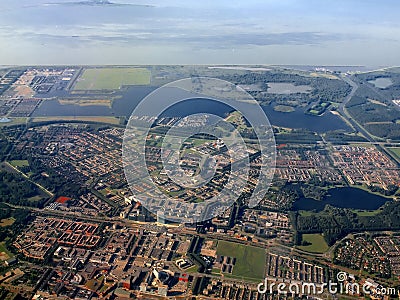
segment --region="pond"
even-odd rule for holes
[[[312,87],[307,85],[295,85],[291,83],[268,83],[268,87],[267,93],[272,94],[286,94],[305,93],[309,93],[312,91]]]
[[[382,78],[378,78],[372,81],[367,81],[372,84],[376,87],[382,89],[384,89],[392,85],[393,85],[393,81],[389,78],[383,77]]]

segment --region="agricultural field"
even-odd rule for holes
[[[217,254],[236,258],[236,262],[233,268],[232,275],[228,274],[224,275],[228,277],[230,276],[238,278],[244,278],[256,280],[260,280],[264,279],[266,254],[264,249],[246,245],[239,244],[231,242],[223,241],[218,241],[217,250]]]
[[[84,70],[83,74],[78,78],[74,88],[75,91],[102,90],[115,90],[120,89],[124,85],[146,85],[150,84],[151,77],[151,73],[148,69],[144,68],[94,68]]]
[[[298,247],[298,248],[304,251],[310,252],[313,253],[325,253],[328,249],[329,248],[324,238],[321,234],[303,234],[302,237],[302,241],[307,244],[309,245],[299,246]]]

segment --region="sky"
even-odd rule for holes
[[[226,0],[185,1],[171,0],[111,0],[106,4],[97,3],[93,0],[1,0],[0,5],[0,65],[71,64],[257,64],[296,65],[360,65],[377,67],[400,65],[400,20],[398,16],[400,1],[394,0],[248,0],[244,1]]]

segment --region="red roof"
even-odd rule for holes
[[[56,202],[59,203],[64,204],[66,202],[72,199],[68,197],[64,197],[62,196],[58,198],[57,197]]]

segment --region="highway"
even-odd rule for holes
[[[353,127],[355,129],[363,135],[369,142],[374,143],[375,139],[359,124],[354,120],[348,112],[345,106],[351,99],[355,94],[359,87],[357,83],[353,81],[350,77],[346,75],[341,75],[342,79],[349,84],[352,88],[352,90],[349,95],[347,95],[343,102],[339,105],[338,110],[339,112]]]

